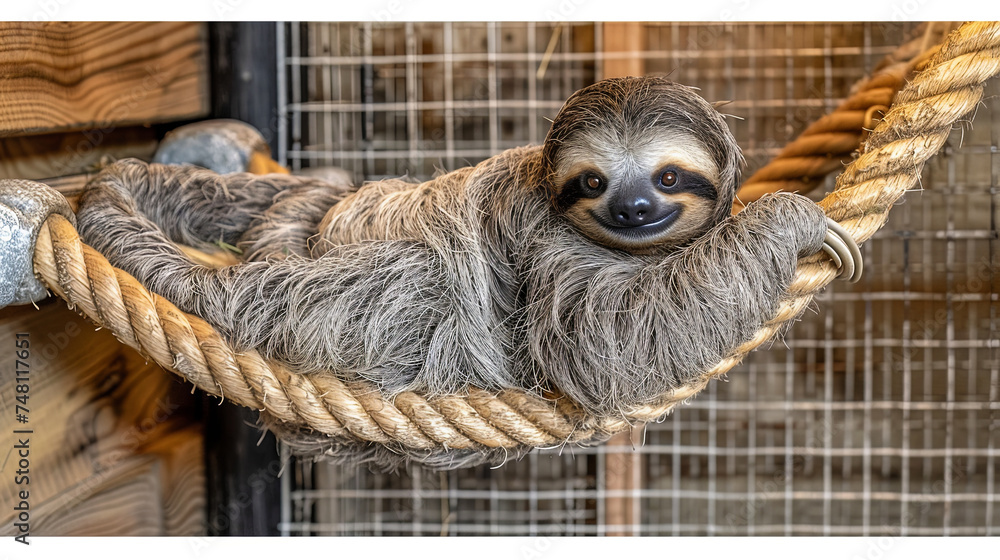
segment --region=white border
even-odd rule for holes
[[[33,21],[164,20],[215,21],[219,20],[290,21],[541,21],[564,20],[591,21],[867,21],[989,19],[999,16],[991,0],[851,0],[796,2],[792,10],[787,2],[752,0],[701,0],[697,1],[659,0],[616,0],[612,2],[593,0],[507,0],[491,2],[463,1],[430,2],[426,0],[171,0],[167,2],[148,2],[137,0],[112,0],[97,2],[82,0],[23,0],[2,2],[0,19]]]
[[[987,558],[995,555],[997,539],[984,538],[846,537],[753,537],[678,538],[658,537],[612,538],[538,537],[430,538],[403,537],[367,538],[333,537],[294,538],[226,537],[180,538],[153,537],[85,538],[35,537],[29,546],[13,543],[13,537],[4,537],[0,549],[0,558],[58,559],[75,558],[133,558],[148,560],[289,558],[304,552],[323,558],[348,558],[373,559],[396,553],[401,558],[536,560],[619,559],[639,552],[654,557],[689,559],[706,558],[776,559],[805,557],[809,560],[864,560],[968,558]]]

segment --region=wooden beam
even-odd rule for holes
[[[613,494],[605,497],[605,524],[609,526],[606,536],[634,536],[634,532],[630,526],[637,526],[641,524],[641,500],[625,494],[642,486],[644,458],[637,450],[642,444],[642,438],[645,425],[640,423],[629,431],[613,435],[605,445],[610,446],[622,446],[631,449],[610,452],[605,455],[605,464],[603,480],[605,490]]]
[[[645,50],[646,43],[645,28],[644,24],[635,22],[609,22],[603,24],[603,52],[605,56],[603,64],[602,78],[607,78],[631,76],[641,76],[645,74],[645,63],[644,59],[634,54]]]
[[[0,136],[16,136],[59,131],[93,129],[106,133],[122,125],[155,123],[202,117],[208,114],[207,58],[205,24],[184,22],[42,23],[0,23],[0,76]]]
[[[96,130],[15,137],[0,138],[0,179],[26,179],[33,180],[85,173],[96,170],[101,162],[131,157],[150,160],[157,146],[157,134],[153,128],[139,127],[127,127],[106,133]]]
[[[643,471],[642,455],[632,450],[606,453],[603,482],[605,489],[618,494],[605,497],[605,524],[619,527],[607,531],[607,536],[630,536],[634,531],[623,527],[641,524],[641,502],[623,494],[641,486]],[[633,54],[646,50],[645,24],[633,22],[610,22],[602,24],[604,58],[602,78],[645,75],[644,59]],[[642,442],[641,436],[644,426],[638,424],[628,432],[618,433],[610,439],[605,445],[638,448]]]
[[[278,109],[277,42],[276,24],[272,22],[228,22],[211,24],[209,28],[211,63],[210,79],[212,95],[211,113],[213,118],[233,118],[251,124],[259,130],[274,153],[278,144],[277,134],[279,115]],[[298,75],[292,74],[291,79],[298,79]]]

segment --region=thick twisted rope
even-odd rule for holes
[[[693,382],[660,397],[657,402],[627,412],[623,418],[591,418],[564,398],[552,399],[524,391],[508,390],[495,395],[472,387],[467,394],[428,398],[412,393],[399,394],[392,402],[385,400],[374,386],[364,383],[347,383],[331,375],[297,375],[252,351],[236,352],[207,322],[181,311],[164,299],[145,290],[132,276],[111,266],[105,258],[81,242],[71,223],[55,214],[46,221],[38,237],[34,259],[36,272],[50,289],[93,320],[109,329],[124,343],[139,350],[164,367],[183,376],[201,390],[262,411],[287,424],[311,429],[333,437],[420,449],[458,449],[553,445],[592,441],[626,428],[630,421],[654,421],[703,389],[707,383],[737,365],[746,354],[766,342],[810,303],[813,295],[836,277],[836,267],[821,254],[801,260],[787,298],[781,302],[774,318],[732,353]],[[837,188],[819,204],[859,242],[869,239],[884,223],[891,205],[918,181],[922,166],[945,142],[954,123],[975,108],[982,96],[982,82],[1000,72],[1000,23],[971,23],[954,32],[917,77],[898,95],[895,104],[871,134],[861,155],[838,179]]]
[[[938,52],[942,40],[956,25],[946,22],[931,22],[918,27],[914,32],[914,38],[906,42],[880,62],[872,74],[855,85],[851,93],[835,110],[812,123],[794,140],[785,145],[777,155],[743,182],[738,191],[734,208],[737,212],[746,204],[758,199],[765,194],[782,191],[805,193],[820,185],[828,174],[842,168],[843,164],[860,145],[866,129],[871,129],[877,114],[886,110],[909,76],[921,68]]]
[[[112,266],[100,253],[82,243],[74,227],[63,216],[53,215],[44,223],[37,240],[34,263],[36,272],[51,290],[94,321],[109,329],[122,343],[135,348],[165,368],[183,376],[201,390],[262,411],[287,424],[307,427],[330,436],[389,444],[395,443],[418,449],[443,447],[461,449],[482,445],[487,447],[544,446],[592,439],[595,428],[607,434],[622,428],[623,420],[584,423],[578,410],[563,399],[558,404],[527,392],[507,391],[494,395],[472,387],[467,396],[446,396],[427,399],[414,393],[398,394],[392,403],[383,399],[375,387],[365,383],[346,383],[332,375],[296,375],[277,363],[265,360],[255,351],[236,352],[206,321],[181,311],[167,300],[146,290],[133,276]]]

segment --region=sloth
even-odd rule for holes
[[[773,314],[794,273],[797,259],[820,251],[828,227],[822,210],[809,200],[794,194],[769,195],[730,217],[743,157],[721,114],[692,89],[659,77],[606,79],[573,94],[558,113],[542,145],[507,150],[483,162],[417,184],[400,178],[371,182],[355,189],[287,175],[217,174],[192,166],[169,166],[124,159],[109,166],[89,184],[79,203],[78,224],[84,240],[149,288],[211,323],[238,348],[251,348],[306,375],[319,371],[372,382],[388,397],[408,389],[430,395],[461,392],[471,385],[491,390],[513,387],[555,389],[593,415],[618,416],[690,381],[746,340]],[[202,247],[221,242],[240,248],[244,262],[223,268],[201,266],[183,253],[176,243]]]

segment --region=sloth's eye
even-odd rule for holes
[[[582,189],[585,197],[597,197],[604,191],[605,185],[604,181],[600,176],[593,174],[587,174],[581,177]]]
[[[661,185],[667,187],[671,187],[677,184],[677,176],[674,171],[668,170],[661,175],[660,181]]]

